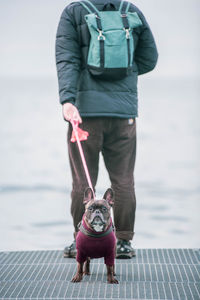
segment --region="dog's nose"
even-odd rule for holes
[[[98,210],[96,210],[96,214],[100,214],[100,211]]]

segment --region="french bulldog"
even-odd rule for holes
[[[90,275],[90,258],[97,258],[104,257],[104,261],[107,267],[107,279],[108,283],[115,284],[119,283],[114,276],[114,263],[116,248],[116,238],[113,227],[111,216],[111,208],[114,203],[114,194],[112,189],[110,187],[105,193],[103,199],[99,200],[94,199],[92,189],[88,187],[85,191],[83,203],[85,204],[85,212],[83,216],[79,230],[76,236],[76,242],[77,254],[76,258],[77,262],[77,271],[75,275],[72,279],[72,282],[80,282],[84,275]]]

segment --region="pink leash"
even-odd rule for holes
[[[75,120],[71,120],[70,122],[71,122],[75,136],[78,146],[79,150],[83,165],[85,172],[89,187],[90,187],[93,193],[94,198],[95,200],[95,195],[91,180],[88,169],[87,165],[83,151],[79,137],[78,132],[78,128],[79,122]]]

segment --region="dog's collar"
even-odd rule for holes
[[[91,237],[99,238],[102,237],[106,236],[111,233],[114,229],[113,225],[111,224],[109,228],[105,232],[96,234],[97,233],[94,233],[90,231],[85,228],[82,222],[81,222],[79,226],[79,231],[80,231],[85,235]]]

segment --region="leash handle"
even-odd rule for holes
[[[77,131],[79,123],[77,120],[70,120],[71,123],[73,128],[76,139],[78,146],[81,158],[85,172],[86,177],[88,182],[88,184],[91,189],[93,193],[94,198],[95,200],[95,195],[91,180],[88,169],[87,165],[83,151],[80,140],[78,135],[78,131]]]

